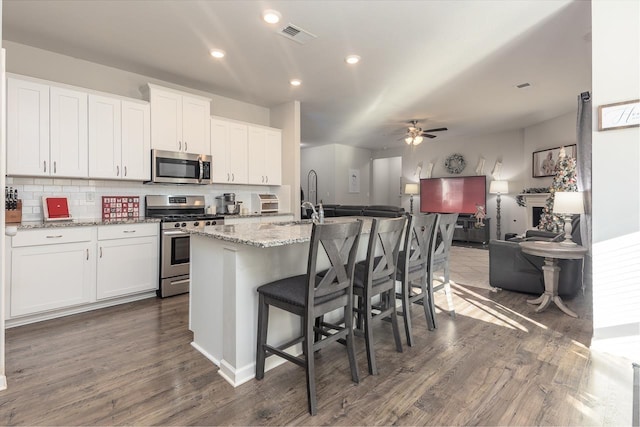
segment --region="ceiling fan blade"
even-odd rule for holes
[[[431,132],[446,131],[449,129],[445,127],[441,128],[427,129],[422,132]]]
[[[429,138],[436,138],[436,135],[432,135],[424,133],[422,133],[421,136]]]

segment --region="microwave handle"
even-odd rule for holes
[[[199,167],[199,175],[198,182],[201,183],[203,179],[203,169],[204,169],[202,157],[198,159]]]

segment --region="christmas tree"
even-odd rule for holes
[[[563,147],[560,152],[559,157],[554,170],[555,174],[553,181],[549,189],[550,194],[543,209],[537,229],[558,233],[564,231],[564,219],[557,215],[553,214],[553,208],[555,192],[560,191],[570,192],[571,191],[577,191],[576,164],[576,159],[571,157],[567,157]]]

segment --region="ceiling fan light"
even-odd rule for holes
[[[403,140],[409,145],[411,145],[413,141],[413,138],[409,136],[408,136]]]
[[[423,137],[422,136],[418,136],[414,138],[414,145],[418,145],[423,141]]]

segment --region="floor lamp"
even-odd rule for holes
[[[497,195],[496,200],[497,204],[496,223],[496,231],[497,239],[500,240],[501,236],[501,194],[508,194],[508,181],[499,180],[495,180],[490,183],[489,193]]]
[[[404,193],[410,195],[410,213],[413,214],[413,199],[414,195],[419,194],[419,187],[417,183],[406,183],[405,186]]]

